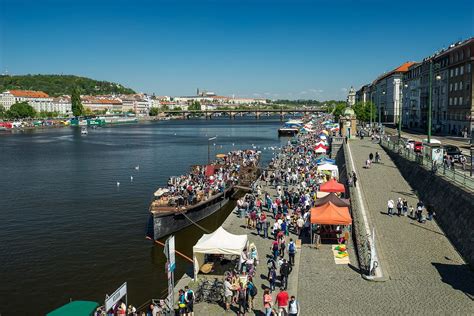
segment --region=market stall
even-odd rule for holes
[[[344,199],[340,198],[334,193],[333,194],[332,192],[321,198],[317,199],[314,205],[315,207],[320,206],[322,206],[330,202],[339,207],[350,207],[350,203],[348,199]]]
[[[326,164],[319,165],[318,168],[319,171],[330,171],[332,177],[334,178],[338,178],[339,176],[338,167],[335,165],[328,163],[324,163]],[[328,192],[344,192],[345,190],[343,191],[325,191]],[[333,181],[337,183],[335,180],[331,180],[327,182],[326,183]],[[322,187],[324,184],[321,186]],[[320,190],[323,191],[325,190]],[[343,185],[342,187],[344,187]]]
[[[320,240],[335,240],[339,243],[344,240],[348,240],[348,231],[344,232],[342,228],[344,226],[348,226],[352,224],[352,219],[347,206],[338,206],[330,201],[322,205],[311,208],[310,214],[312,242],[314,240],[313,229],[313,225],[318,225],[316,232],[316,243],[318,244]]]
[[[246,235],[235,235],[228,232],[220,226],[217,230],[210,234],[205,234],[201,237],[193,248],[194,278],[195,280],[202,265],[205,264],[205,255],[222,255],[241,256],[243,250],[247,248],[248,243],[248,239]]]

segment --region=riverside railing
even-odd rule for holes
[[[385,139],[382,139],[380,142],[381,146],[403,157],[408,160],[413,161],[417,163],[421,166],[430,171],[435,175],[442,177],[470,191],[474,191],[474,179],[469,174],[459,171],[448,168],[443,164],[436,164],[428,157],[421,154],[416,153],[409,149],[403,146]]]

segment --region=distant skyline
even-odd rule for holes
[[[220,95],[277,99],[344,99],[351,85],[356,89],[406,61],[417,61],[454,42],[474,36],[474,6],[471,1],[460,0],[452,4],[437,0],[424,2],[400,0],[386,3],[377,0],[345,1],[218,0],[194,1],[134,1],[16,0],[0,0],[0,72],[7,70],[11,74],[69,74],[116,82],[141,92],[163,95],[193,95],[197,88],[213,91]]]

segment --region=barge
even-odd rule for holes
[[[229,153],[228,159],[227,158],[210,165],[202,166],[194,166],[189,176],[178,178],[172,177],[168,182],[168,188],[160,188],[154,194],[154,198],[150,205],[149,212],[146,235],[151,239],[157,240],[191,225],[215,213],[227,204],[234,193],[241,187],[248,187],[258,176],[259,168],[258,170],[259,152],[249,150],[238,153],[245,153],[241,160],[235,158],[235,154]],[[177,182],[184,179],[201,179],[202,183],[193,185],[201,188],[199,190],[195,189],[187,190],[193,192],[192,198],[172,193],[178,186],[182,187],[182,183]],[[254,160],[246,166],[244,161],[246,157]],[[206,190],[201,187],[206,186]],[[208,188],[212,186],[212,190]]]

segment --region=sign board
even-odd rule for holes
[[[127,284],[126,282],[120,286],[113,294],[107,297],[106,298],[105,303],[105,307],[106,311],[108,311],[114,307],[114,305],[118,303],[123,297],[127,295]]]
[[[378,264],[378,259],[376,251],[375,242],[375,229],[372,230],[372,235],[369,240],[370,240],[370,250],[371,254],[370,259],[370,268],[369,266],[370,271],[369,274],[371,274],[373,270],[377,267],[375,264],[376,261]]]
[[[172,272],[174,271],[176,266],[175,259],[175,238],[174,236],[170,236],[168,240],[168,248],[169,258],[168,256],[169,263],[168,268],[170,272]]]

